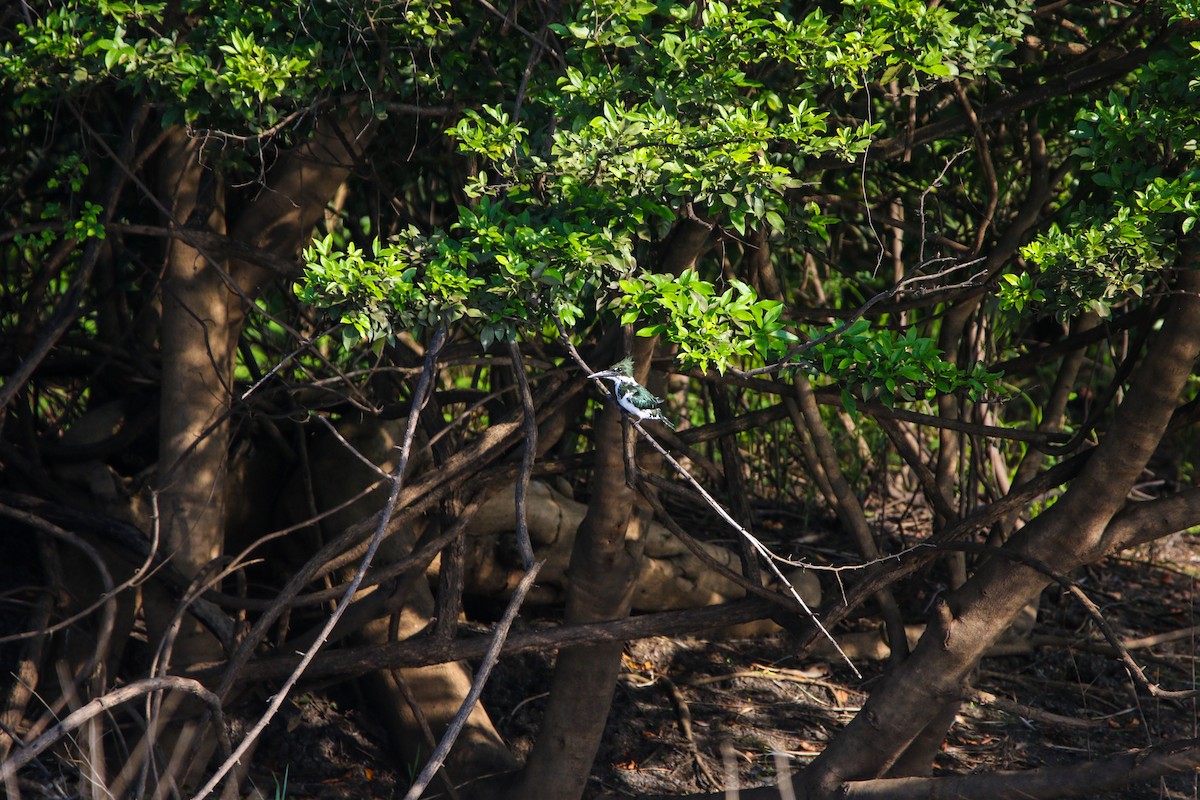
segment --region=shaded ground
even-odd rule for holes
[[[810,761],[856,712],[883,665],[860,659],[861,681],[841,662],[791,656],[784,636],[737,639],[716,635],[688,640],[652,639],[631,643],[589,789],[592,794],[683,793],[715,789],[732,769],[743,787],[774,781],[777,769],[798,769]],[[1081,607],[1057,587],[1046,591],[1033,637],[1009,655],[985,658],[974,685],[984,693],[964,707],[937,762],[938,771],[957,773],[1075,763],[1148,746],[1164,739],[1200,737],[1197,699],[1171,703],[1139,695]],[[252,777],[262,795],[269,798],[401,798],[411,779],[413,766],[396,764],[381,727],[372,719],[352,683],[300,688],[277,715],[253,757]],[[1170,689],[1195,688],[1200,638],[1200,536],[1176,535],[1131,559],[1105,561],[1074,576],[1126,642],[1155,636],[1132,651],[1151,679]],[[553,662],[549,655],[529,654],[502,660],[485,692],[484,701],[503,736],[521,757],[529,751],[543,712]],[[78,797],[78,765],[47,756],[22,771],[21,789],[25,797]],[[1155,785],[1131,787],[1111,798],[1200,798],[1197,776],[1177,776]],[[898,588],[908,622],[919,622],[934,597]],[[835,632],[841,638],[879,626],[869,613]]]
[[[590,787],[623,795],[711,790],[735,767],[743,787],[774,781],[778,764],[796,770],[811,760],[858,709],[883,665],[861,662],[864,680],[855,679],[843,664],[790,657],[783,636],[747,639],[644,640],[627,646],[624,669]],[[963,709],[935,766],[939,772],[965,772],[1075,763],[1146,746],[1166,738],[1197,737],[1197,701],[1167,702],[1136,696],[1122,666],[1107,651],[1088,616],[1068,596],[1053,588],[1045,593],[1038,624],[1026,652],[985,659],[975,685],[985,693]],[[343,686],[341,702],[313,694],[301,696],[268,735],[254,761],[288,769],[287,798],[401,797],[410,776],[391,764],[381,730],[359,712],[347,710],[354,700]],[[1200,574],[1200,540],[1179,535],[1158,552],[1140,557],[1170,558],[1175,567],[1130,560],[1104,562],[1075,577],[1126,640],[1200,626],[1196,575]],[[541,718],[550,676],[551,658],[534,654],[503,660],[483,697],[500,730],[518,754],[528,753]],[[1171,689],[1195,687],[1199,631],[1134,651],[1151,680]],[[1113,798],[1200,798],[1197,776],[1177,776],[1152,786],[1131,787]],[[914,597],[909,605],[914,622],[927,598]],[[259,772],[259,785],[271,795],[274,777]],[[858,629],[872,629],[876,621],[866,616],[857,621]],[[684,733],[689,716],[692,740]]]

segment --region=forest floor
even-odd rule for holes
[[[733,770],[742,788],[775,782],[778,770],[801,770],[854,715],[883,670],[883,662],[857,661],[862,680],[838,660],[793,657],[783,634],[739,639],[714,636],[683,639],[654,638],[630,643],[588,794],[688,793],[723,788]],[[935,764],[935,775],[1077,763],[1141,748],[1166,739],[1199,737],[1197,700],[1161,701],[1137,691],[1089,618],[1070,596],[1056,587],[1045,591],[1033,635],[1004,655],[985,658],[974,680],[975,696],[962,709]],[[1150,550],[1096,564],[1074,576],[1135,654],[1150,680],[1170,689],[1196,688],[1200,611],[1200,536],[1179,534]],[[382,729],[360,710],[350,688],[342,687],[329,694],[302,694],[290,701],[266,735],[254,763],[276,767],[255,772],[259,788],[270,798],[286,779],[286,798],[399,798],[410,781],[410,770],[393,764]],[[501,660],[485,692],[484,702],[502,735],[520,757],[532,746],[546,699],[553,661],[549,654],[527,654]],[[1200,777],[1189,774],[1123,790],[1114,799],[1200,798]],[[903,603],[910,621],[919,621],[932,598],[916,596]],[[878,630],[879,621],[864,615],[834,633]]]

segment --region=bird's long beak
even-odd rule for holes
[[[592,373],[587,377],[594,379],[612,378],[622,374],[612,369]]]

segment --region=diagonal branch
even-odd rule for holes
[[[403,800],[417,800],[441,767],[471,713],[476,706],[492,670],[498,661],[512,624],[543,563],[539,562],[530,567],[516,588],[504,613],[493,634],[487,651],[473,681],[469,691],[430,758],[405,795]]]
[[[446,327],[437,328],[427,351],[424,370],[413,395],[412,406],[399,450],[396,466],[391,475],[391,491],[368,547],[355,574],[316,640],[304,654],[299,664],[273,697],[262,717],[246,734],[241,743],[200,790],[194,795],[193,800],[202,800],[210,794],[249,748],[269,723],[348,607],[364,578],[378,548],[385,537],[392,516],[397,506],[421,411],[432,392],[435,378],[437,357],[447,337]]]
[[[1134,783],[1149,781],[1171,773],[1194,772],[1200,768],[1200,738],[1165,743],[1142,750],[1073,765],[943,777],[919,777],[875,780],[846,783],[843,797],[849,800],[956,800],[961,797],[976,800],[1004,800],[1015,797],[1037,800],[1095,795],[1115,791]]]

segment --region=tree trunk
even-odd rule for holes
[[[623,423],[621,412],[611,404],[605,407],[596,429],[597,451],[591,498],[586,515],[577,533],[568,572],[570,579],[564,618],[567,623],[595,622],[624,618],[630,610],[641,558],[642,544],[639,521],[631,512],[636,494],[625,484]],[[519,781],[511,795],[512,799],[537,797],[576,798],[582,794],[603,730],[616,683],[623,643],[567,648],[559,652],[547,708],[537,741]]]
[[[229,440],[228,416],[238,341],[249,307],[273,274],[247,262],[215,263],[184,237],[168,244],[164,278],[161,338],[163,367],[160,406],[158,508],[161,548],[186,577],[194,578],[223,553]],[[323,212],[325,204],[348,175],[354,158],[346,146],[362,127],[350,121],[324,123],[312,140],[284,155],[268,177],[269,188],[252,202],[233,233],[247,244],[292,259]],[[172,224],[211,234],[226,234],[227,223],[222,177],[202,163],[199,142],[180,129],[173,132],[161,158],[159,192],[172,212]],[[202,768],[211,748],[204,746],[205,736],[193,744],[194,723],[188,720],[200,707],[184,706],[170,720],[162,719],[167,752],[178,749],[182,771]],[[190,616],[183,616],[174,642],[170,661],[178,666],[222,658],[220,644]],[[150,594],[146,602],[151,641],[163,641],[176,609],[162,596]]]
[[[161,337],[162,359],[159,441],[158,514],[160,547],[184,576],[193,579],[221,553],[224,533],[226,459],[229,431],[227,420],[236,334],[228,325],[229,291],[219,274],[223,266],[212,264],[186,240],[169,241],[164,277]],[[172,226],[194,227],[218,234],[225,233],[224,197],[215,175],[201,164],[198,144],[181,129],[174,131],[163,153],[161,195],[171,199]],[[176,772],[159,785],[160,794],[173,776],[183,778],[185,783],[197,777],[188,763],[201,767],[212,749],[198,730],[201,704],[187,701],[173,713],[163,711],[159,738]],[[222,657],[221,645],[192,616],[180,618],[168,662],[185,665]],[[163,596],[148,595],[147,622],[152,642],[167,643],[176,607]]]
[[[993,557],[942,605],[910,658],[887,675],[852,722],[795,782],[807,797],[832,797],[845,782],[884,776],[945,705],[958,699],[961,685],[986,648],[997,639],[1009,623],[1050,582],[1042,573],[1005,558]],[[1164,323],[1137,371],[1110,431],[1061,500],[1025,527],[1006,547],[1039,560],[1060,574],[1105,555],[1105,527],[1125,503],[1125,498],[1162,437],[1200,349],[1200,275],[1187,268],[1179,273],[1179,287]]]

